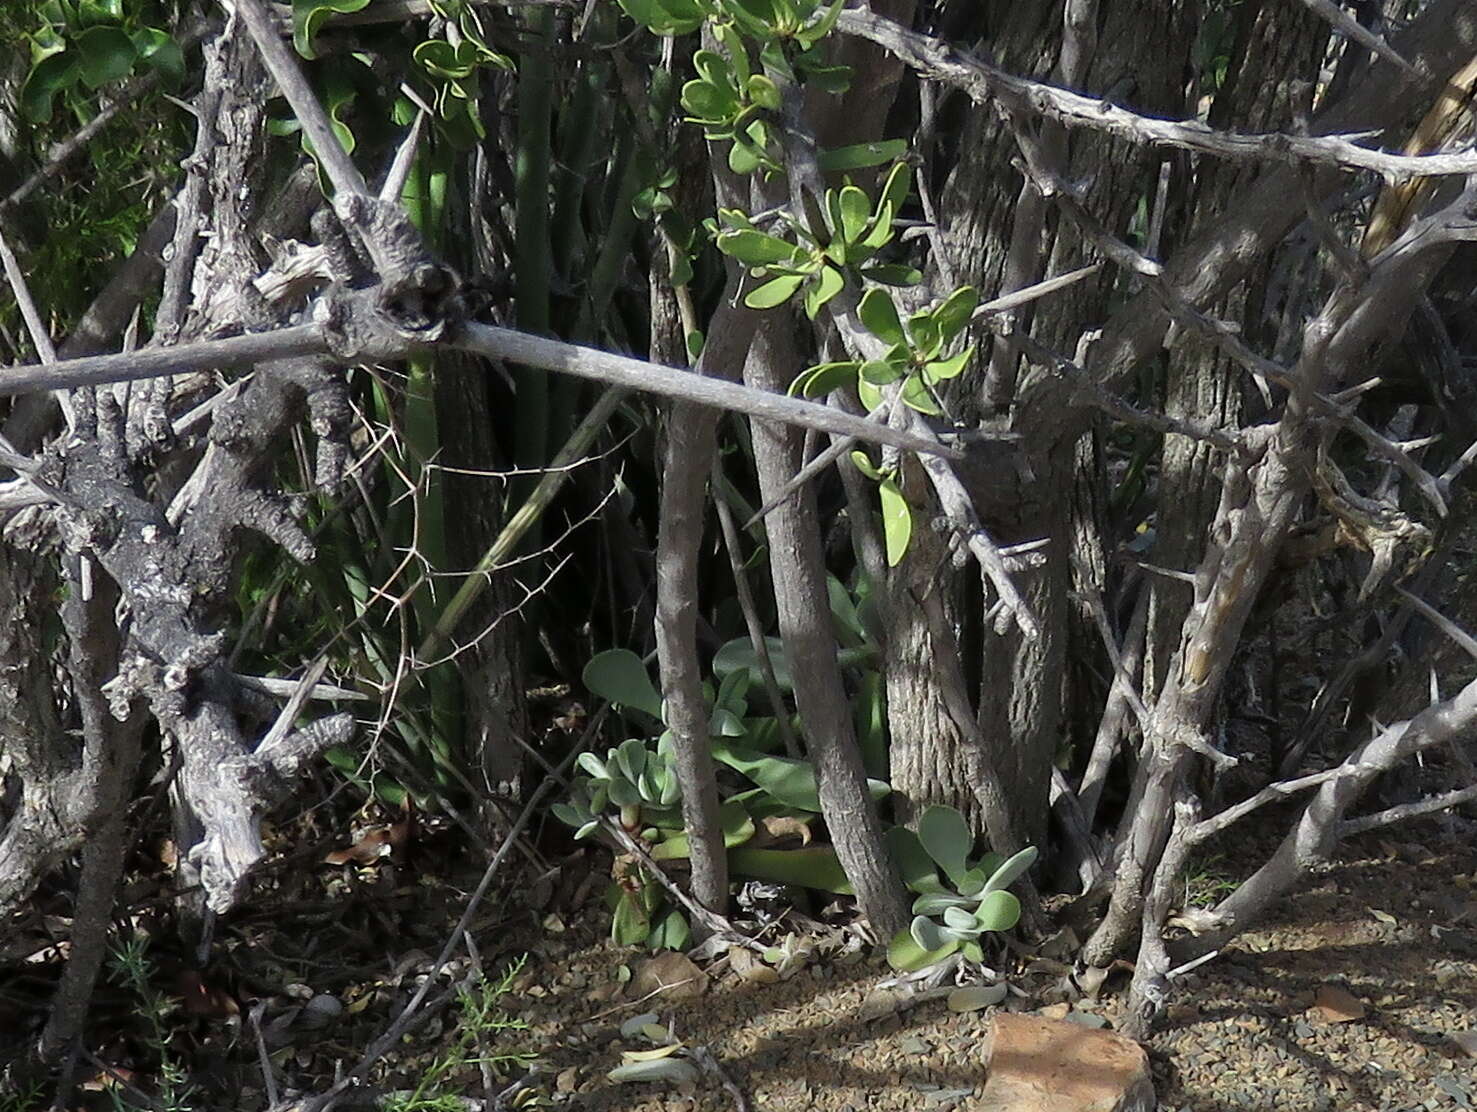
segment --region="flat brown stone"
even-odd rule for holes
[[[981,1108],[996,1112],[1154,1112],[1156,1102],[1146,1053],[1137,1043],[1111,1031],[1090,1029],[1076,1023],[1037,1016],[1002,1013],[993,1019],[987,1052],[987,1079]]]

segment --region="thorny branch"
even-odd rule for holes
[[[1309,164],[1375,172],[1392,183],[1430,176],[1467,175],[1477,171],[1477,151],[1419,155],[1394,154],[1362,147],[1355,141],[1371,137],[1366,134],[1340,135],[1242,134],[1218,130],[1193,120],[1164,120],[1139,114],[1111,103],[1009,73],[946,42],[907,29],[887,19],[856,7],[842,12],[837,26],[843,31],[875,42],[927,76],[957,87],[981,104],[993,100],[1012,111],[1056,120],[1070,128],[1084,128],[1107,133],[1136,144],[1175,147],[1225,158],[1256,160],[1289,164]]]

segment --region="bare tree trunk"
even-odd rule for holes
[[[1282,130],[1311,109],[1312,92],[1328,38],[1326,21],[1298,5],[1256,3],[1238,8],[1238,32],[1223,87],[1217,94],[1209,119],[1212,126],[1250,133]],[[1152,561],[1160,567],[1187,570],[1197,565],[1204,551],[1206,526],[1215,511],[1220,483],[1218,467],[1222,454],[1206,442],[1170,432],[1164,439]],[[1244,371],[1201,336],[1190,335],[1177,345],[1170,357],[1165,413],[1208,428],[1239,428],[1249,381]],[[1192,589],[1184,583],[1157,575],[1152,580],[1144,692],[1147,703],[1161,687],[1191,603]],[[1190,208],[1202,228],[1220,218],[1230,201],[1247,189],[1264,168],[1218,161],[1200,167]],[[1211,309],[1216,317],[1247,322],[1245,340],[1254,344],[1268,332],[1261,311],[1266,279],[1275,257],[1271,256]]]
[[[682,788],[683,823],[689,838],[692,896],[708,910],[724,915],[728,899],[728,869],[722,829],[708,709],[703,694],[696,630],[699,605],[699,562],[708,485],[717,444],[718,411],[689,403],[673,402],[665,425],[656,553],[656,643],[667,727],[672,731],[676,775]],[[687,328],[679,310],[677,294],[671,290],[668,254],[658,243],[652,268],[653,323],[651,356],[654,362],[677,364],[685,361]],[[739,370],[740,349],[726,367],[714,368],[712,359],[703,359],[703,370],[731,377]]]
[[[1042,626],[1039,638],[1027,639],[1016,628],[1000,636],[985,627],[980,636],[978,719],[987,754],[1015,807],[1020,837],[1039,845],[1044,836],[1051,765],[1063,740],[1064,707],[1086,696],[1070,688],[1068,652],[1074,640],[1069,553],[1095,532],[1096,509],[1077,495],[1078,435],[1082,422],[1063,421],[1061,397],[1022,379],[1018,405],[1004,421],[1021,436],[1019,456],[973,467],[975,505],[1001,545],[1047,538],[1046,565],[1020,573],[1016,580]],[[1058,227],[1055,213],[1021,206],[1022,180],[1010,167],[1016,152],[1013,137],[992,113],[975,110],[965,119],[956,161],[939,196],[939,221],[946,257],[934,262],[940,277],[976,285],[990,297],[1013,275],[1018,281],[1040,272],[1059,273],[1083,263],[1089,256],[1074,228]],[[1187,5],[1180,0],[1120,0],[1101,4],[1099,42],[1081,81],[1086,91],[1111,95],[1143,111],[1175,114],[1181,107],[1180,77],[1191,37]],[[1125,230],[1146,182],[1151,159],[1121,143],[1098,137],[1073,137],[1070,177],[1094,180],[1088,203],[1107,227]],[[998,6],[988,24],[993,51],[1012,71],[1047,77],[1056,65],[1061,36],[1060,9],[1031,5]],[[1044,302],[1016,324],[1042,342],[1074,351],[1078,335],[1101,317],[1112,282],[1107,275]],[[922,754],[903,758],[905,769],[923,769],[937,751],[963,753],[963,729],[954,723],[947,741],[939,742],[937,696],[913,699],[925,711],[915,720],[910,705],[889,702],[893,746]],[[958,414],[984,418],[1003,404],[1001,397],[983,397],[983,380],[978,372],[961,377]],[[903,779],[896,785],[918,804],[930,802],[930,784]],[[999,356],[997,377],[1017,362],[1013,353]],[[920,631],[899,630],[903,643],[919,643]],[[1101,549],[1094,537],[1084,551]]]
[[[54,1060],[65,1054],[82,1032],[98,972],[105,957],[116,895],[130,845],[127,816],[141,754],[141,738],[147,719],[141,708],[135,706],[122,722],[114,718],[102,688],[116,673],[121,643],[114,615],[119,593],[115,585],[94,568],[89,594],[79,573],[70,577],[70,591],[62,611],[70,642],[70,669],[73,689],[82,721],[84,793],[90,797],[88,836],[82,847],[82,863],[68,959],[39,1047],[42,1060]],[[72,561],[79,572],[83,557]]]
[[[839,857],[863,911],[879,935],[886,938],[907,926],[910,916],[896,869],[884,850],[880,820],[870,798],[848,703],[840,674],[828,605],[822,537],[812,489],[807,485],[774,510],[767,519],[771,571],[780,631],[790,665],[808,754],[816,768],[822,811]],[[787,317],[775,310],[762,321],[745,367],[745,381],[751,386],[783,393],[802,364],[792,338]],[[802,437],[794,431],[754,421],[751,425],[761,496],[766,502],[775,497],[796,472]]]
[[[13,912],[27,899],[42,876],[79,847],[85,833],[85,809],[78,806],[82,796],[81,758],[59,718],[50,677],[51,646],[47,640],[49,611],[56,578],[46,569],[47,556],[9,538],[0,549],[0,916]]]

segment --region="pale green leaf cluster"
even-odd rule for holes
[[[1021,906],[1016,896],[1007,890],[1035,861],[1039,852],[1031,846],[1008,858],[992,851],[974,858],[974,837],[962,815],[951,807],[933,806],[920,815],[917,832],[898,827],[887,831],[889,846],[909,888],[918,894],[913,905],[915,917],[909,929],[898,933],[889,944],[889,961],[896,969],[909,971],[926,968],[960,951],[969,961],[982,962],[981,935],[1009,930],[1019,921]]]

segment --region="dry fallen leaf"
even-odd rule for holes
[[[1334,1024],[1350,1022],[1364,1018],[1366,1011],[1365,1005],[1348,991],[1336,985],[1326,984],[1318,989],[1313,1006],[1309,1010],[1309,1014],[1322,1022]]]
[[[873,988],[862,1001],[859,1014],[863,1023],[870,1023],[897,1014],[905,1009],[906,1003],[911,994],[904,990],[892,988]]]
[[[674,951],[665,951],[636,964],[627,991],[628,998],[640,999],[657,992],[671,1001],[691,999],[702,995],[708,989],[709,977],[685,955]]]
[[[1065,1003],[1057,1003],[1042,1007],[1037,1010],[1037,1014],[1046,1018],[1057,1019],[1065,1019],[1072,1010],[1069,1004]]]
[[[947,1006],[951,1012],[968,1012],[999,1004],[1003,1001],[1008,991],[1006,983],[1002,981],[996,984],[987,986],[973,986],[956,989],[947,997]]]
[[[132,1084],[138,1075],[133,1071],[121,1066],[109,1066],[99,1070],[91,1077],[81,1082],[78,1087],[84,1091],[101,1092],[118,1088],[124,1084]]]
[[[175,979],[175,994],[181,998],[183,1011],[188,1015],[212,1019],[226,1019],[240,1014],[240,1008],[236,1000],[223,990],[207,986],[202,979],[198,971],[182,970]]]
[[[787,838],[799,838],[801,846],[808,846],[812,839],[809,821],[791,816],[776,815],[764,817],[759,821],[766,837],[753,843],[757,845],[783,841]]]
[[[739,978],[745,982],[761,984],[778,982],[779,974],[775,968],[762,961],[759,956],[742,947],[733,947],[728,954],[731,967]]]
[[[382,857],[390,855],[393,850],[390,827],[381,827],[369,830],[361,838],[348,848],[331,852],[324,856],[323,862],[331,865],[358,864],[370,864]]]

